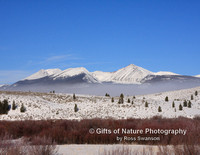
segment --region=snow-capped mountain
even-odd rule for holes
[[[194,76],[200,78],[200,75],[199,75]]]
[[[51,78],[53,78],[53,80],[60,79],[65,79],[70,77],[74,77],[80,75],[84,75],[83,80],[85,80],[89,83],[98,83],[99,81],[94,77],[93,77],[92,73],[91,73],[86,69],[84,67],[81,67],[77,68],[70,68],[65,70],[52,75]]]
[[[152,72],[145,69],[141,67],[139,67],[133,64],[131,64],[128,66],[123,68],[118,70],[119,71],[111,72],[107,72],[97,71],[93,72],[93,76],[95,76],[99,81],[104,82],[125,83],[123,84],[137,84],[141,83],[142,80],[144,80],[144,78],[150,75],[160,76],[171,75],[180,75],[172,72],[163,71],[157,72]]]
[[[38,82],[39,79],[43,79],[43,81],[45,77],[45,82],[53,80],[54,84],[57,80],[62,81],[69,81],[67,82],[73,81],[75,84],[77,80],[78,83],[82,82],[91,83],[103,83],[105,82],[123,84],[140,84],[145,82],[148,81],[156,79],[165,79],[169,80],[175,77],[180,75],[178,74],[164,71],[156,72],[152,72],[140,67],[133,64],[131,64],[114,72],[105,72],[101,71],[89,72],[86,68],[82,67],[74,68],[69,68],[65,70],[55,69],[49,69],[45,70],[43,69],[26,78],[20,81],[32,81],[36,80]]]
[[[79,76],[84,74],[83,80],[87,81],[89,83],[95,83],[108,82],[126,84],[140,84],[144,79],[150,75],[160,76],[167,75],[178,75],[178,74],[170,72],[161,71],[159,72],[154,72],[156,73],[147,70],[141,67],[139,67],[133,64],[131,64],[127,66],[114,72],[104,72],[100,71],[90,72],[86,69],[83,67],[73,68],[69,68],[65,70],[55,69],[48,69],[46,70],[42,69],[26,78],[20,81],[29,80],[35,80],[40,79],[46,77],[52,78],[54,80],[58,79],[60,80]]]
[[[93,72],[93,76],[95,76],[99,81],[104,82],[122,83],[123,84],[139,84],[142,79],[148,75],[152,75],[154,73],[147,70],[132,64],[131,64],[127,66],[114,72],[107,72],[97,71]]]
[[[110,81],[117,83],[124,83],[128,84],[133,83],[131,84],[136,84],[140,83],[141,80],[148,75],[152,75],[153,73],[145,69],[132,64],[130,64],[130,65],[124,68],[120,69],[117,71],[112,73],[112,75],[110,77]]]
[[[129,93],[136,94],[150,93],[173,90],[189,88],[200,86],[200,78],[192,76],[188,76],[180,75],[170,72],[152,72],[145,69],[132,64],[113,72],[104,72],[100,71],[90,72],[86,69],[82,67],[76,68],[71,68],[64,70],[57,69],[53,69],[41,70],[28,77],[13,84],[9,86],[4,87],[0,87],[0,90],[30,91],[34,91],[47,92],[54,90],[57,92],[64,92],[71,93],[78,92],[82,94],[97,94],[101,95],[106,93],[104,92],[109,92],[114,94],[118,94],[122,92],[129,94]]]
[[[60,72],[62,71],[59,69],[48,69],[46,70],[42,69],[37,72],[24,79],[25,80],[33,80],[42,78],[48,76],[59,73]]]
[[[125,67],[114,72],[104,72],[100,71],[90,72],[86,69],[82,67],[76,68],[70,68],[63,71],[62,71],[59,69],[51,69],[43,70],[43,69],[24,79],[20,81],[29,80],[35,80],[40,79],[46,77],[52,78],[54,80],[58,80],[70,78],[79,76],[84,74],[83,80],[85,80],[89,83],[93,83],[110,82],[114,83],[131,84],[139,84],[141,80],[147,76],[148,75],[154,75],[154,73],[147,70],[141,67],[135,66],[137,65],[130,64],[129,66]]]

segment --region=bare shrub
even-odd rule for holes
[[[34,137],[31,143],[27,148],[26,153],[27,151],[27,155],[56,155],[57,153],[57,148],[54,142],[53,143],[51,138],[41,137]]]
[[[99,155],[156,155],[154,154],[158,155],[157,154],[153,148],[154,147],[150,146],[137,147],[137,145],[134,145],[130,146],[132,145],[127,146],[123,145],[124,146],[119,146],[113,147],[110,149],[104,149],[103,153],[99,153]]]
[[[160,145],[158,146],[158,150],[157,154],[162,155],[174,155],[174,151],[172,147],[165,145]]]
[[[168,154],[173,155],[199,155],[200,153],[200,146],[198,145],[191,145],[183,144],[185,145],[181,145],[165,146],[159,146],[158,153],[160,155],[170,155]]]
[[[120,146],[118,147],[110,149],[112,150],[105,149],[103,152],[104,153],[99,155],[131,155],[131,151],[129,147],[125,146]]]
[[[23,139],[18,140],[14,140],[6,136],[0,140],[0,155],[57,155],[57,148],[54,142],[53,144],[52,141],[50,138],[41,137],[43,138],[37,137],[33,138],[31,143]]]
[[[96,134],[98,133],[91,134],[87,131],[92,128],[94,129],[101,128],[109,129],[112,131],[119,128],[134,129],[134,130],[139,129],[145,130],[145,128],[160,129],[183,129],[187,130],[187,134],[183,136],[181,135],[175,135],[171,134],[167,135],[153,134],[145,134],[146,137],[154,136],[156,137],[160,136],[160,141],[136,141],[134,142],[140,144],[159,145],[167,145],[200,144],[200,119],[191,119],[182,117],[169,119],[159,117],[155,117],[150,119],[126,119],[122,120],[106,119],[87,119],[79,121],[73,120],[49,120],[29,121],[0,121],[0,138],[7,134],[12,136],[13,139],[18,139],[22,137],[26,137],[32,141],[36,137],[49,137],[58,144],[111,144],[122,143],[116,140],[116,136],[124,137],[124,134],[120,133],[117,135],[112,133],[108,135],[104,134]],[[134,137],[141,136],[145,135],[135,134]],[[126,134],[126,136],[132,136],[132,134]],[[133,141],[126,141],[126,143],[130,143]]]
[[[4,137],[0,138],[0,154],[3,155],[22,155],[21,148],[21,146],[20,142],[12,141],[12,137],[11,137],[6,134]]]
[[[200,153],[200,146],[198,145],[190,145],[184,144],[186,145],[179,145],[173,146],[174,150],[174,154],[177,155],[184,155],[182,154],[189,155],[199,155]]]

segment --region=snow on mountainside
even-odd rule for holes
[[[147,95],[129,96],[124,96],[124,104],[118,104],[119,97],[114,97],[114,102],[111,102],[111,97],[100,96],[80,95],[76,94],[76,100],[73,100],[73,94],[59,94],[45,93],[23,92],[12,92],[0,91],[0,101],[2,101],[7,98],[11,106],[14,100],[17,107],[16,111],[11,108],[8,114],[0,115],[0,120],[18,120],[31,119],[35,120],[48,119],[79,119],[102,118],[112,118],[116,119],[137,118],[148,118],[159,115],[165,117],[169,118],[173,118],[181,116],[192,118],[200,114],[200,86],[195,88],[182,90],[159,93]],[[191,107],[183,107],[183,110],[179,110],[179,105],[183,105],[184,100],[192,102]],[[20,109],[22,102],[26,108],[26,112],[21,114]],[[78,107],[78,111],[74,113],[74,107],[76,103]],[[161,107],[162,111],[158,113],[158,109],[159,105]],[[129,98],[134,103],[127,103]],[[168,95],[169,101],[165,101],[166,96]],[[148,107],[145,107],[145,102],[148,101]],[[195,91],[197,91],[199,95],[195,95]],[[174,101],[175,107],[171,107]],[[193,95],[193,100],[191,100],[191,95]]]
[[[52,75],[51,77],[55,80],[58,79],[62,79],[75,76],[82,74],[84,74],[84,80],[88,80],[86,81],[90,83],[95,83],[100,82],[94,77],[93,77],[92,73],[91,73],[86,69],[83,67],[79,67],[77,68],[70,68],[65,70]]]
[[[100,71],[96,71],[91,74],[98,79],[98,80],[103,82],[110,81],[110,79],[113,73],[111,72],[104,72]]]
[[[200,75],[199,75],[194,76],[200,78]]]
[[[61,70],[59,69],[48,69],[46,70],[43,69],[39,70],[39,71],[24,79],[22,80],[33,80],[42,78],[48,76],[61,72]]]
[[[95,76],[99,81],[106,82],[122,83],[129,84],[137,84],[141,83],[142,79],[143,79],[149,75],[160,75],[158,76],[165,75],[180,75],[172,72],[161,71],[159,72],[152,72],[145,69],[141,67],[139,67],[133,64],[130,64],[130,65],[115,72],[107,72],[97,71],[93,72],[93,76]]]
[[[150,76],[155,76],[153,77],[159,76],[172,75],[180,75],[175,73],[163,71],[157,72],[152,72],[140,67],[133,64],[131,64],[127,66],[114,72],[104,72],[100,71],[90,72],[86,69],[82,67],[74,68],[70,68],[63,71],[59,69],[53,69],[43,70],[43,69],[32,75],[22,80],[34,80],[46,77],[52,78],[53,80],[62,79],[72,78],[81,75],[83,76],[82,79],[87,82],[92,83],[110,82],[114,83],[127,84],[141,84],[144,80]]]
[[[110,81],[118,83],[140,83],[141,80],[148,75],[150,75],[154,73],[152,72],[151,72],[145,69],[132,64],[130,64],[130,65],[124,68],[120,69],[112,74],[110,78]]]
[[[172,72],[161,71],[159,72],[154,73],[154,75],[180,75]]]
[[[147,70],[137,66],[133,64],[128,65],[130,66],[125,67],[114,72],[103,72],[99,71],[93,72],[93,76],[95,76],[99,81],[106,82],[122,83],[127,84],[139,84],[142,79],[148,75],[152,75],[154,73]]]

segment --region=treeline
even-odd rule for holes
[[[182,117],[178,118],[170,119],[158,117],[155,117],[150,119],[129,119],[125,120],[103,119],[94,119],[77,121],[75,120],[49,120],[29,121],[31,120],[23,121],[0,121],[0,137],[7,135],[15,139],[23,137],[27,138],[31,141],[35,137],[46,137],[51,139],[59,144],[106,144],[127,143],[150,144],[164,144],[168,145],[172,144],[200,144],[200,117],[193,118],[195,119],[183,118]],[[96,134],[98,133],[90,134],[89,131],[91,128],[95,129],[99,128],[104,129],[111,129],[112,131],[119,128],[134,129],[140,129],[144,130],[145,128],[162,129],[183,129],[187,130],[187,135],[171,135],[147,134],[143,135],[137,134],[128,134],[124,135],[120,134]],[[160,141],[123,141],[121,142],[116,140],[116,136],[131,136],[129,137],[138,136],[153,137],[157,136],[160,137]]]

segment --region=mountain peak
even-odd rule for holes
[[[82,67],[78,67],[76,68],[69,68],[63,71],[53,75],[52,77],[54,80],[57,79],[62,79],[76,76],[83,75],[83,80],[87,81],[89,83],[95,83],[99,82],[96,78],[91,75],[93,74],[89,72],[86,68]]]
[[[61,78],[70,77],[84,73],[86,74],[90,72],[89,71],[83,67],[79,67],[75,68],[69,68],[62,71],[58,73],[53,75],[52,77],[55,78]]]
[[[132,68],[139,67],[133,64],[130,64],[124,68]]]
[[[61,70],[57,68],[55,69],[48,69],[44,70],[46,69],[42,69],[28,77],[23,80],[32,80],[42,78],[46,76],[49,76],[59,72],[61,72]]]
[[[153,73],[141,67],[137,66],[133,64],[131,64],[127,66],[118,70],[119,71],[114,72],[112,76],[111,77],[111,81],[119,83],[140,83],[141,80],[148,75],[154,74]]]
[[[59,73],[54,76],[55,77],[59,76],[60,77],[65,77],[69,76],[70,77],[76,75],[82,74],[83,73],[88,74],[89,72],[86,68],[82,67],[78,67],[76,68],[69,68]]]

